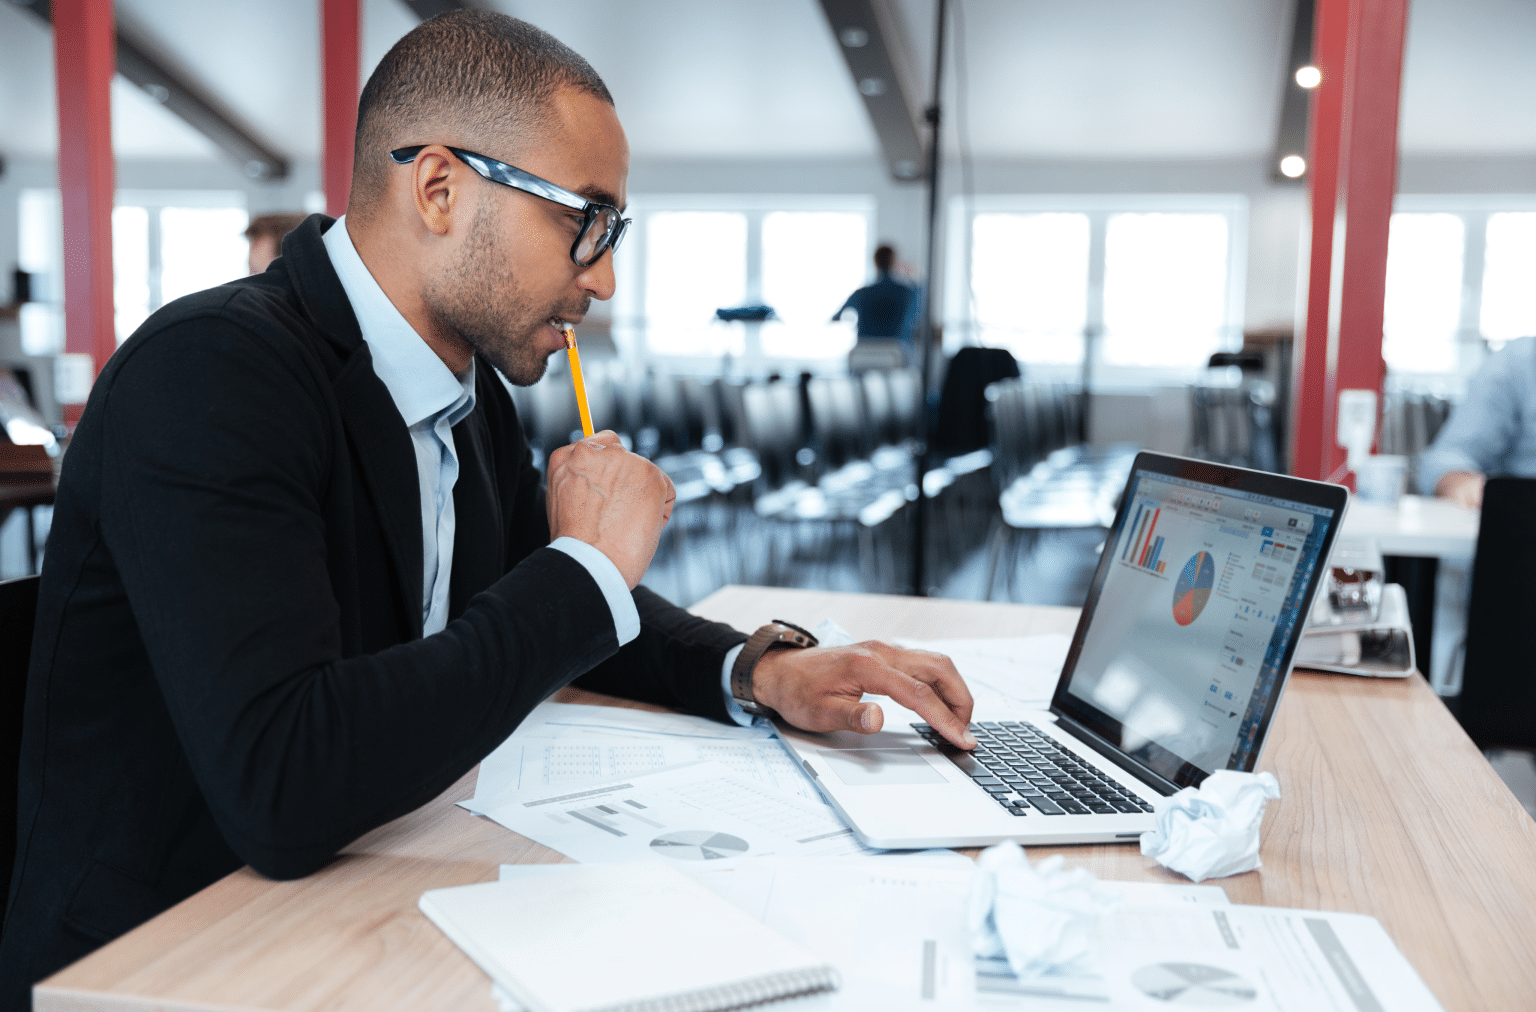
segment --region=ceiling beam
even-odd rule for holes
[[[1315,0],[1296,0],[1288,60],[1286,64],[1276,141],[1269,172],[1277,183],[1300,184],[1306,173],[1293,177],[1285,175],[1280,168],[1282,160],[1290,156],[1306,159],[1309,117],[1310,91],[1299,84],[1296,77],[1297,71],[1312,64],[1315,9]]]
[[[886,167],[894,178],[905,183],[922,179],[925,150],[916,97],[919,92],[891,0],[820,0],[821,6],[878,137]]]
[[[126,36],[120,23],[116,31],[116,71],[204,136],[236,162],[248,177],[261,180],[279,180],[288,176],[289,160],[257,137],[205,91],[152,54],[143,41]],[[52,25],[52,6],[50,0],[10,0],[13,4],[38,16]]]

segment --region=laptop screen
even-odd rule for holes
[[[1333,509],[1136,467],[1128,483],[1120,523],[1105,546],[1089,616],[1068,666],[1072,673],[1057,698],[1076,717],[1087,707],[1113,720],[1089,720],[1096,731],[1169,780],[1184,784],[1220,768],[1251,769],[1284,675],[1292,638],[1299,635],[1312,579],[1337,518]]]

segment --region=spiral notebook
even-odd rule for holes
[[[836,988],[840,982],[836,968],[752,918],[679,871],[656,861],[582,867],[562,874],[433,890],[421,895],[419,909],[502,988],[533,1012],[715,1012]]]

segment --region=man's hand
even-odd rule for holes
[[[1481,507],[1485,477],[1477,473],[1461,471],[1452,471],[1444,475],[1437,484],[1435,491],[1437,497],[1446,498],[1465,508],[1476,509]]]
[[[878,703],[860,701],[864,692],[886,696],[918,714],[948,740],[961,748],[970,749],[977,743],[968,731],[973,705],[971,694],[951,661],[941,654],[900,648],[872,641],[845,647],[770,650],[761,657],[753,672],[753,694],[757,701],[776,710],[790,724],[808,731],[854,730],[869,735],[882,729],[884,716]]]
[[[552,539],[568,535],[598,548],[616,565],[631,591],[639,584],[657,548],[660,533],[669,520],[676,494],[672,481],[654,463],[625,450],[614,432],[606,430],[554,451],[549,458],[547,510]]]

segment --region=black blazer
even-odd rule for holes
[[[643,633],[620,651],[606,599],[584,568],[549,544],[542,486],[510,398],[488,362],[477,361],[476,408],[453,431],[460,467],[448,627],[422,639],[422,550],[419,488],[410,436],[372,361],[321,238],[331,219],[316,215],[291,234],[268,272],[179,300],[152,316],[111,359],[95,384],[63,469],[42,578],[24,724],[17,855],[0,948],[0,1009],[27,1009],[29,985],[246,863],[274,879],[309,875],[356,837],[433,799],[499,744],[541,699],[570,682],[727,720],[718,674],[725,655],[745,635],[689,615],[643,589],[635,591]]]

